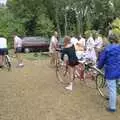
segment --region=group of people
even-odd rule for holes
[[[23,67],[24,66],[23,61],[21,55],[22,43],[22,39],[15,34],[14,35],[13,39],[14,37],[14,51],[16,55],[18,62],[17,67]],[[3,68],[4,67],[4,63],[5,55],[8,54],[8,50],[7,39],[3,36],[1,34],[0,39],[0,68]]]
[[[80,59],[86,57],[93,61],[99,69],[105,68],[104,69],[105,73],[105,77],[107,85],[107,88],[109,100],[109,105],[107,109],[107,111],[111,112],[115,112],[117,108],[116,107],[117,91],[116,89],[118,84],[116,83],[120,81],[120,50],[119,39],[116,35],[112,34],[113,35],[109,36],[109,44],[105,46],[104,45],[105,45],[101,36],[97,33],[96,33],[94,37],[92,34],[88,36],[81,36],[81,34],[78,38],[76,37],[65,36],[64,39],[64,46],[61,55],[61,60],[65,61],[64,60],[64,55],[67,55],[68,57],[68,62],[67,62],[70,75],[70,84],[66,87],[64,87],[68,90],[72,90],[73,84],[72,77],[74,70],[75,66],[79,64],[78,61]],[[49,49],[51,54],[51,63],[52,63],[56,62],[54,61],[56,56],[56,49],[58,49],[58,42],[59,42],[57,38],[58,37],[58,33],[56,31],[55,33],[51,40]],[[81,79],[84,79],[83,75],[82,74]],[[83,70],[80,71],[83,73],[85,73],[81,71]],[[102,47],[104,46],[104,48]]]
[[[69,70],[68,68],[71,77],[70,78],[70,83],[66,88],[66,89],[71,90],[72,90],[73,82],[72,84],[73,77],[73,73],[75,68],[74,66],[78,64],[79,64],[79,60],[89,59],[95,63],[96,64],[98,54],[102,48],[103,44],[103,41],[101,36],[97,33],[93,36],[92,35],[92,34],[86,36],[84,35],[85,36],[80,35],[79,37],[75,37],[65,36],[64,41],[64,49],[62,50],[61,59],[65,61],[64,57],[66,54],[68,58]],[[52,36],[49,49],[51,54],[51,60],[50,62],[51,64],[55,62],[55,58],[57,53],[56,49],[57,50],[59,46],[58,43],[59,42],[57,38],[58,37],[58,33],[56,32],[55,31],[54,36]],[[83,67],[81,66],[81,80],[85,79],[84,78],[84,69],[82,69]]]

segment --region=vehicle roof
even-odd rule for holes
[[[37,41],[39,42],[40,41],[49,41],[49,39],[44,37],[36,36],[32,36],[34,37],[23,37],[23,39],[21,40],[25,41],[29,41],[27,42],[32,41],[38,42]]]

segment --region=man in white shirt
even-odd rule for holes
[[[4,59],[4,55],[7,54],[8,54],[7,43],[7,39],[3,37],[0,37],[0,67],[3,67],[4,62],[3,64]]]
[[[23,67],[24,66],[21,54],[22,50],[22,39],[16,35],[14,35],[14,47],[17,59],[18,59],[18,67]]]
[[[97,33],[96,32],[95,45],[95,49],[97,57],[98,57],[101,50],[103,46],[103,40],[101,36]]]
[[[71,44],[76,45],[76,44],[78,41],[78,39],[74,37],[72,37],[71,40]]]
[[[56,50],[58,47],[58,41],[57,36],[58,38],[58,34],[55,30],[53,37],[52,35],[49,48],[50,56],[51,54],[50,64],[55,64],[56,54],[57,56]]]

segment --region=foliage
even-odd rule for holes
[[[109,23],[113,23],[112,22],[115,18],[120,16],[120,0],[8,0],[7,5],[6,7],[0,9],[0,15],[2,16],[0,19],[0,33],[6,35],[4,36],[10,37],[13,32],[18,32],[22,37],[23,35],[30,36],[51,36],[52,32],[56,30],[58,31],[60,36],[68,35],[72,34],[77,35],[79,35],[89,30],[99,30],[103,33],[101,34],[107,35],[109,26]],[[118,32],[117,28],[116,27],[114,31]]]
[[[118,18],[117,18],[113,21],[112,25],[113,29],[112,28],[112,32],[118,36],[120,39],[120,19]]]
[[[12,39],[14,32],[16,32],[21,35],[24,35],[25,30],[21,20],[19,19],[15,19],[12,13],[10,13],[8,9],[4,8],[5,9],[0,9],[0,16],[3,16],[1,17],[0,18],[0,35],[4,36],[5,37],[8,39],[8,44],[9,48],[12,43]]]
[[[39,36],[39,35],[44,36],[51,36],[51,34],[52,34],[54,29],[54,25],[53,24],[51,20],[50,22],[50,19],[44,14],[43,14],[39,16],[36,21],[36,25],[35,34]]]

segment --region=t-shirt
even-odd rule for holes
[[[0,48],[7,48],[7,39],[2,37],[0,37]]]
[[[72,37],[71,40],[71,44],[76,45],[76,44],[78,41],[79,40],[74,37]]]
[[[56,37],[54,36],[52,36],[50,43],[49,50],[51,53],[56,51],[56,49],[58,46],[58,41]]]
[[[102,37],[99,37],[95,39],[95,47],[99,49],[102,48],[103,42]]]
[[[22,39],[20,37],[16,36],[14,38],[14,42],[15,48],[20,47],[22,47]]]
[[[73,46],[66,48],[63,49],[61,57],[62,61],[64,59],[64,55],[67,55],[68,56],[68,60],[69,64],[72,64],[74,61],[74,63],[78,62],[78,59],[76,55],[74,45]]]

